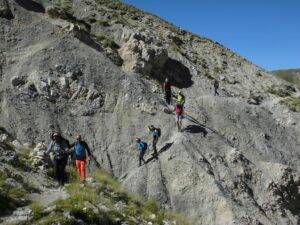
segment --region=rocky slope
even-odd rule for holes
[[[0,0],[0,41],[1,109],[0,116],[2,124],[21,142],[36,143],[49,140],[49,131],[58,130],[71,140],[76,132],[80,132],[91,146],[98,163],[121,181],[127,190],[157,200],[161,205],[185,214],[193,224],[299,224],[299,168],[300,138],[299,91],[293,85],[278,79],[221,45],[178,28],[156,17],[116,1],[108,0],[63,1],[29,0]],[[187,98],[186,108],[185,131],[179,134],[175,129],[174,116],[166,113],[160,83],[168,76],[174,85],[174,93],[181,89]],[[146,156],[148,163],[138,169],[134,138],[138,136],[147,141],[151,139],[145,128],[149,123],[162,128],[162,136],[159,142],[160,153],[158,161]],[[213,97],[211,81],[215,78],[220,80],[220,97]]]
[[[24,145],[15,140],[7,133],[5,129],[1,129],[1,139],[0,146],[1,150],[0,165],[0,223],[6,225],[26,225],[30,224],[49,225],[59,224],[66,225],[86,225],[91,224],[114,225],[119,225],[140,224],[145,225],[162,224],[166,225],[179,224],[186,225],[188,224],[183,217],[176,215],[158,207],[154,200],[148,200],[126,193],[118,182],[108,174],[98,168],[91,162],[88,172],[88,177],[85,184],[80,183],[74,167],[71,162],[67,167],[68,182],[62,187],[57,185],[53,178],[53,172],[51,162],[42,156],[46,148],[45,144],[40,143],[35,146]]]

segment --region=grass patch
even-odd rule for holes
[[[65,20],[74,24],[78,26],[80,29],[81,30],[87,33],[90,33],[91,27],[92,26],[83,20],[80,20],[75,17],[72,13],[65,9],[63,7],[52,7],[47,10],[47,15],[48,13],[49,17],[54,19],[59,18]]]
[[[66,218],[61,214],[53,213],[55,214],[50,214],[46,216],[45,216],[39,220],[34,222],[34,224],[39,225],[51,225],[55,224],[66,225],[71,225],[75,224],[75,221],[72,219]]]
[[[273,72],[276,77],[277,75],[277,77],[293,84],[300,90],[300,69],[292,69],[290,70],[282,70]]]
[[[69,169],[72,173],[69,185],[66,187],[70,197],[64,200],[55,201],[56,207],[55,211],[48,215],[43,215],[42,212],[41,206],[37,205],[33,205],[32,208],[36,213],[37,224],[50,224],[46,221],[53,221],[53,218],[57,218],[67,212],[74,218],[81,219],[86,223],[90,224],[101,223],[117,224],[121,221],[130,224],[136,224],[136,218],[156,224],[163,224],[163,220],[176,221],[176,224],[187,225],[186,221],[176,214],[168,213],[166,210],[159,207],[154,200],[146,200],[143,198],[127,194],[122,188],[120,183],[108,173],[102,170],[94,170],[91,176],[95,182],[93,186],[85,185],[83,186],[79,181],[75,169]],[[73,219],[70,219],[61,224],[67,224]],[[115,204],[121,204],[122,205],[119,209]],[[98,207],[99,205],[105,208]]]
[[[30,154],[33,150],[34,146],[22,146],[18,148],[17,154],[19,162],[16,166],[17,167],[25,171],[29,171],[31,170],[30,163]]]
[[[44,209],[39,203],[35,202],[30,205],[30,209],[32,210],[33,216],[33,220],[38,220],[44,217],[46,214],[44,213]]]
[[[23,189],[22,189],[8,185],[5,182],[8,177],[1,171],[0,172],[0,216],[2,216],[11,211],[15,209],[19,204],[18,199],[23,198],[26,196],[26,191]]]
[[[215,78],[208,72],[205,72],[204,75],[205,76],[209,79],[212,80]]]
[[[214,74],[218,74],[222,73],[222,68],[216,66],[216,67],[213,68],[213,70]]]
[[[98,43],[99,43],[104,47],[110,47],[112,49],[119,49],[120,47],[119,45],[108,37],[104,35],[94,35],[94,37]]]
[[[286,97],[291,95],[291,92],[287,90],[284,90],[283,88],[273,85],[271,86],[267,89],[267,93],[268,92],[271,94],[276,95],[280,97]]]
[[[280,102],[288,107],[291,111],[296,112],[300,112],[300,99],[296,97],[292,96],[288,96],[290,97],[287,97],[281,100]]]
[[[73,13],[72,10],[72,4],[70,0],[61,0],[61,5],[63,9],[67,12],[71,14]]]
[[[104,27],[109,27],[110,25],[108,21],[104,20],[97,20],[96,23]]]

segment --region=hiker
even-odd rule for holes
[[[178,104],[182,105],[182,107],[184,107],[185,101],[185,97],[182,93],[180,90],[176,98],[177,105]]]
[[[62,137],[60,133],[56,132],[52,134],[52,139],[45,153],[45,155],[47,155],[51,152],[53,152],[54,156],[53,160],[55,173],[55,176],[57,180],[59,185],[64,185],[64,184],[66,180],[65,169],[67,164],[68,158],[68,154],[67,152],[70,147],[70,145],[68,141]]]
[[[167,104],[170,105],[171,103],[172,92],[171,89],[171,85],[168,78],[166,78],[164,83],[163,84],[163,89],[165,93],[165,99]]]
[[[217,79],[216,78],[213,82],[214,90],[214,96],[218,95],[219,96],[218,90],[219,86],[219,83]]]
[[[144,159],[144,155],[147,149],[147,143],[142,141],[140,138],[136,138],[136,142],[138,146],[138,149],[140,153],[139,154],[139,168],[142,164],[143,161],[145,165],[146,163],[146,161]]]
[[[149,127],[148,125],[148,130],[149,130],[152,136],[152,147],[154,152],[153,152],[152,156],[158,157],[156,156],[158,155],[156,146],[159,138],[161,136],[161,132],[160,128],[157,128],[152,125],[150,125]]]
[[[77,172],[81,182],[85,182],[86,176],[86,166],[90,159],[91,155],[90,149],[86,142],[82,140],[82,138],[80,134],[79,133],[76,137],[76,142],[73,144],[72,144],[74,152],[75,159],[75,163],[77,170]]]
[[[183,107],[182,105],[177,103],[175,106],[175,110],[174,108],[176,118],[176,122],[178,130],[178,132],[181,132],[182,125],[183,113]]]

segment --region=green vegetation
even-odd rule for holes
[[[20,198],[21,198],[25,197],[26,193],[26,191],[17,187],[13,187],[7,184],[6,183],[7,176],[1,171],[0,172],[0,216],[6,215],[5,214],[8,212],[14,209],[19,205],[18,200]]]
[[[72,224],[72,217],[79,218],[80,218],[89,224],[109,223],[113,224],[119,221],[125,221],[132,225],[137,223],[137,219],[140,220],[151,222],[158,225],[163,224],[163,220],[176,221],[176,224],[187,225],[186,221],[178,215],[168,213],[165,210],[158,207],[154,200],[145,200],[142,198],[127,194],[122,188],[120,183],[109,174],[102,170],[97,170],[92,173],[92,179],[95,181],[91,184],[82,185],[79,181],[74,168],[70,169],[70,182],[66,187],[70,197],[64,200],[59,200],[55,202],[56,207],[55,207],[54,212],[46,212],[44,208],[37,204],[32,204],[31,207],[34,217],[34,224],[50,224],[60,218],[61,224]],[[64,213],[68,213],[72,216],[70,219],[62,219]]]
[[[204,75],[205,76],[209,79],[212,80],[215,78],[208,72],[205,72]]]
[[[280,87],[273,85],[271,86],[267,89],[267,93],[268,92],[271,94],[276,95],[282,97],[286,97],[291,95],[291,92]]]
[[[105,20],[97,20],[96,23],[104,27],[106,27],[110,26],[109,22]]]
[[[87,33],[90,33],[91,27],[91,25],[86,22],[82,20],[77,19],[74,15],[63,7],[65,6],[60,6],[62,7],[53,7],[49,9],[48,10],[47,12],[50,17],[54,19],[59,18],[67,21],[73,23],[73,24],[78,26],[80,29],[81,30]]]
[[[287,97],[281,100],[281,103],[285,104],[291,111],[296,112],[300,112],[300,99],[296,97],[292,96],[288,96],[290,97]]]
[[[288,70],[283,70],[275,71],[273,72],[276,77],[277,75],[277,77],[293,84],[300,90],[300,69],[292,69]]]
[[[216,67],[213,68],[213,70],[214,74],[218,74],[222,72],[222,68],[216,66]]]
[[[99,43],[104,47],[110,47],[112,49],[119,49],[120,47],[119,45],[110,38],[106,36],[101,34],[102,35],[94,35],[94,37],[98,43]]]
[[[72,4],[70,0],[61,0],[61,5],[65,11],[71,14],[72,14]]]

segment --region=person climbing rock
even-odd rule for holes
[[[60,133],[56,132],[52,134],[52,139],[45,153],[45,155],[47,155],[51,152],[53,152],[54,156],[53,160],[55,173],[55,176],[59,184],[60,185],[64,185],[64,184],[66,180],[65,169],[67,164],[68,158],[68,152],[67,152],[70,147],[70,145],[68,141],[62,137]]]
[[[182,127],[183,111],[183,106],[180,104],[176,104],[175,107],[174,112],[175,110],[176,122],[178,130],[178,132],[181,132]]]
[[[180,90],[176,98],[177,105],[178,104],[182,105],[182,107],[184,107],[185,101],[185,97],[182,93]]]
[[[171,85],[168,79],[169,78],[166,78],[164,83],[163,84],[163,89],[165,93],[165,99],[167,104],[170,105],[171,103],[172,93],[171,89]]]
[[[144,163],[145,165],[146,163],[146,161],[144,159],[144,155],[147,149],[147,143],[142,141],[140,138],[136,138],[136,142],[138,147],[139,153],[139,168],[142,164],[143,161]]]
[[[158,156],[156,155],[158,155],[156,146],[159,138],[161,134],[161,132],[160,128],[157,128],[152,125],[150,125],[149,127],[148,125],[148,130],[149,130],[152,136],[152,145],[153,151],[154,151],[152,155],[156,157]]]
[[[76,142],[73,144],[72,145],[74,150],[75,162],[76,167],[77,171],[79,177],[81,182],[85,182],[86,176],[86,166],[90,159],[91,155],[90,149],[88,145],[85,141],[83,141],[81,136],[79,133],[76,137]]]
[[[214,90],[214,96],[218,95],[219,96],[218,90],[219,86],[219,83],[217,79],[216,78],[213,82]]]

